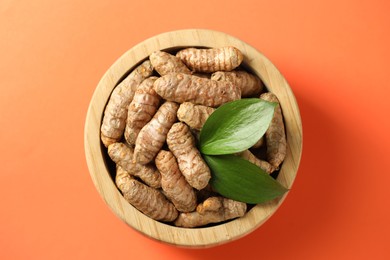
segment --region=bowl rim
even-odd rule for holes
[[[144,235],[156,240],[177,246],[190,247],[208,247],[223,244],[240,238],[255,230],[272,216],[283,202],[289,192],[279,198],[267,203],[256,205],[242,217],[223,224],[200,228],[185,228],[177,227],[153,220],[137,210],[124,199],[110,176],[103,154],[104,147],[100,140],[100,126],[107,101],[114,87],[136,66],[148,58],[149,54],[156,50],[168,50],[189,47],[218,47],[232,45],[240,49],[244,56],[243,64],[251,69],[264,83],[269,91],[273,92],[278,96],[284,116],[288,144],[286,158],[282,165],[277,180],[286,187],[291,189],[297,173],[302,153],[302,124],[298,105],[291,89],[286,80],[274,65],[261,53],[253,47],[239,39],[223,32],[204,29],[187,29],[162,33],[147,39],[132,47],[116,60],[105,73],[99,82],[92,96],[87,112],[84,130],[84,145],[86,160],[90,175],[95,186],[104,201],[117,216],[130,226]]]

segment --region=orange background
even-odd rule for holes
[[[237,2],[221,1],[158,1],[60,0],[54,1],[0,0],[0,166],[0,259],[233,259],[253,259],[256,254],[262,259],[390,259],[390,215],[389,118],[390,2],[386,0],[268,1],[242,0]],[[291,192],[281,207],[271,219],[251,234],[237,241],[216,248],[198,250],[178,248],[151,240],[133,230],[116,217],[104,203],[91,181],[84,156],[83,131],[87,108],[94,89],[101,77],[113,62],[132,46],[152,36],[163,32],[188,28],[202,28],[222,31],[245,41],[263,53],[278,67],[293,89],[301,110],[304,136],[303,154],[299,171]]]

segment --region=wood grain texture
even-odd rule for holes
[[[187,247],[209,247],[225,243],[239,238],[253,231],[267,220],[279,207],[288,193],[281,198],[268,203],[257,205],[253,208],[243,217],[224,224],[206,228],[199,228],[191,229],[175,227],[158,222],[145,216],[127,202],[119,192],[110,176],[104,157],[105,152],[100,140],[100,126],[105,106],[112,90],[129,71],[146,58],[155,50],[169,50],[187,47],[218,47],[230,45],[238,48],[244,55],[244,66],[250,68],[252,72],[261,78],[268,90],[276,94],[280,102],[284,117],[286,129],[288,146],[286,158],[282,166],[277,179],[281,184],[291,189],[298,170],[302,151],[302,125],[298,106],[292,91],[284,78],[273,64],[263,55],[251,46],[236,38],[221,32],[196,29],[190,29],[164,33],[148,39],[135,46],[125,53],[109,68],[100,81],[92,97],[86,117],[84,139],[86,159],[93,182],[103,199],[114,212],[119,217],[131,227],[152,238],[170,244]]]

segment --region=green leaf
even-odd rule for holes
[[[214,155],[231,154],[243,151],[254,145],[264,134],[268,128],[273,116],[274,110],[276,103],[265,101],[258,98],[248,98],[229,102],[221,106],[212,113],[204,125],[200,133],[200,149],[201,153],[209,155]]]
[[[247,203],[256,204],[265,202],[281,196],[288,190],[260,168],[246,160],[233,155],[228,155],[214,156],[204,155],[204,158],[210,168],[212,173],[212,177],[210,181],[211,186],[219,193],[224,196],[231,199]]]

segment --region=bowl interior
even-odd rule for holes
[[[297,172],[302,152],[302,129],[301,120],[297,103],[288,83],[272,63],[263,55],[251,46],[236,38],[221,32],[207,30],[191,29],[164,33],[148,39],[135,46],[124,54],[109,68],[100,81],[92,97],[87,114],[84,134],[86,159],[91,177],[99,193],[115,214],[130,226],[147,236],[163,242],[180,246],[195,247],[206,247],[220,244],[237,239],[253,231],[267,220],[278,208],[288,193],[282,197],[267,203],[255,205],[244,217],[233,220],[226,223],[208,227],[187,229],[176,227],[156,221],[147,217],[132,206],[125,200],[116,187],[114,181],[115,167],[114,163],[107,159],[106,148],[100,143],[100,126],[105,106],[114,87],[135,67],[147,58],[154,50],[164,50],[170,52],[174,52],[185,47],[219,47],[229,45],[234,46],[241,50],[244,56],[243,67],[258,76],[264,83],[267,89],[278,96],[284,117],[287,139],[287,154],[276,180],[287,188],[291,188]]]

